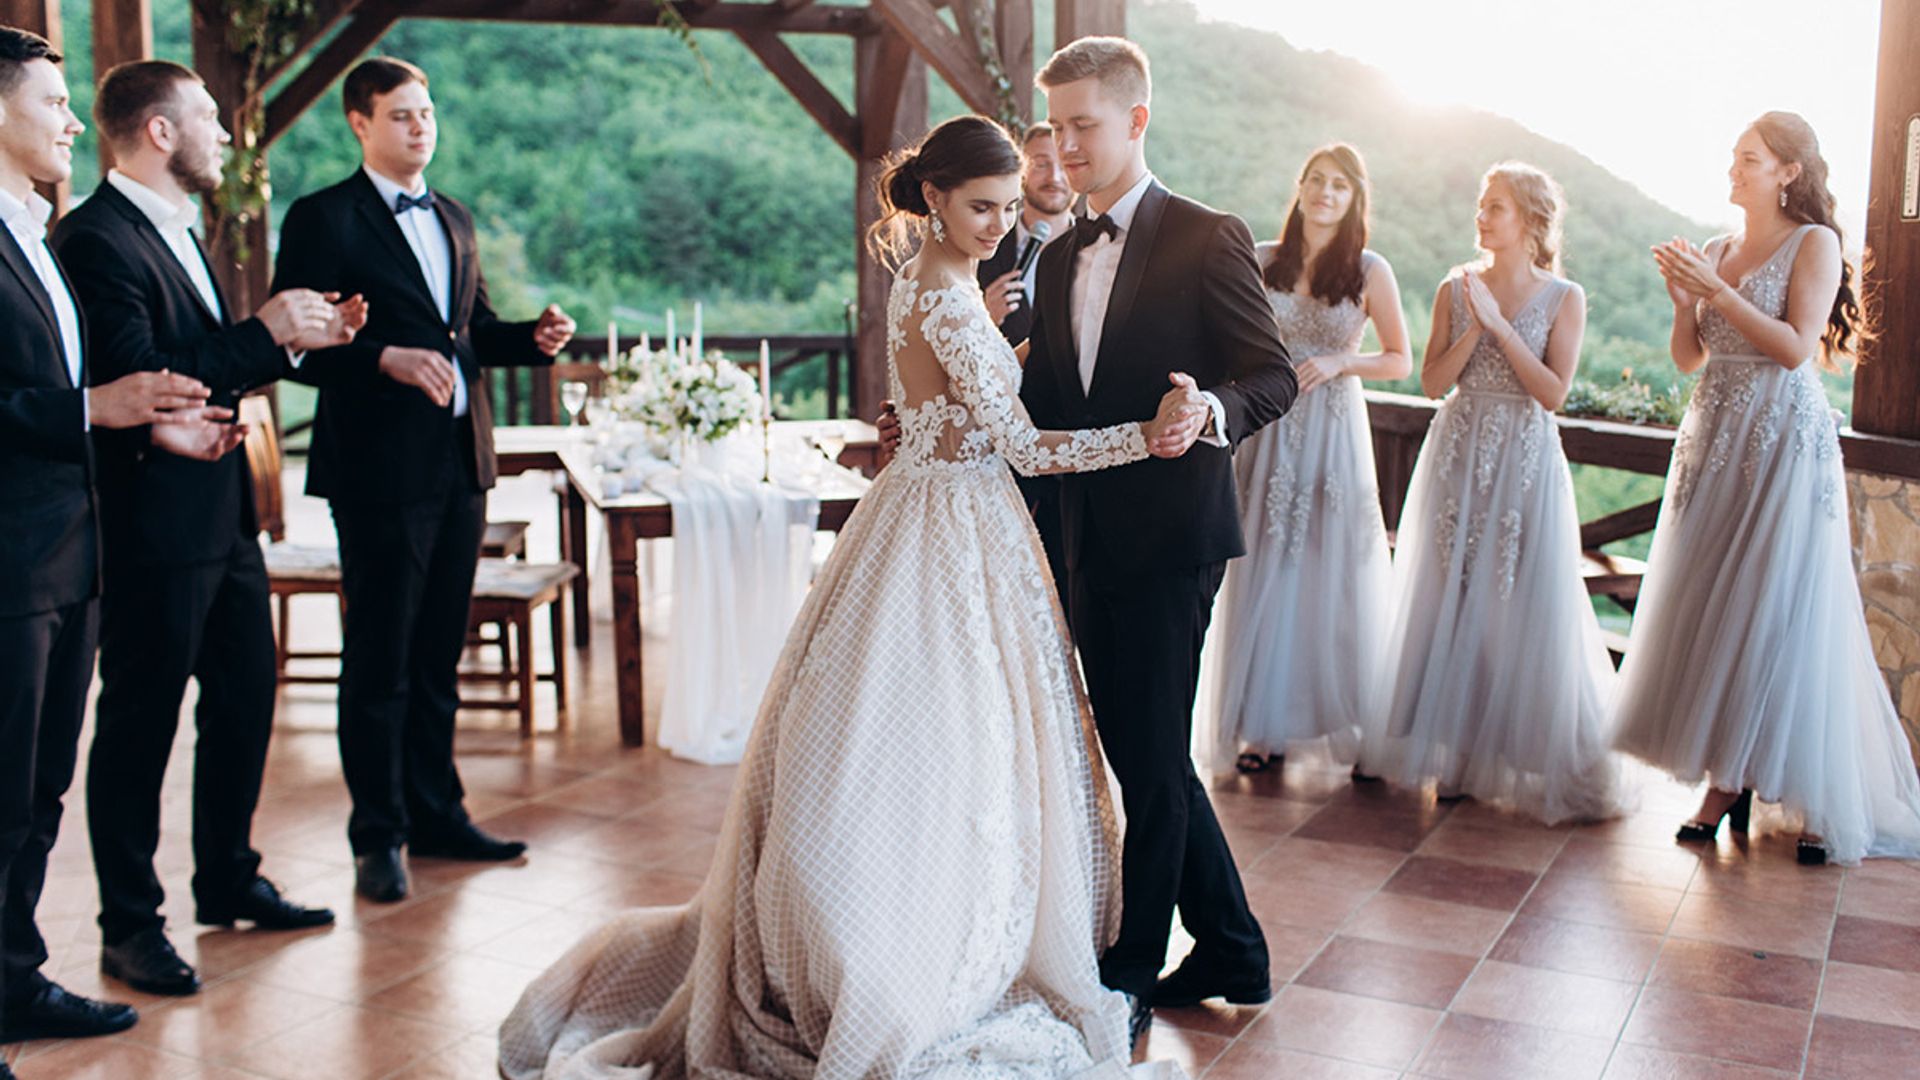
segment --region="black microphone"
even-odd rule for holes
[[[1016,260],[1015,271],[1024,278],[1027,271],[1050,236],[1052,231],[1051,224],[1043,220],[1034,224],[1030,231],[1029,235]]]

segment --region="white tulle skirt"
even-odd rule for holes
[[[1396,610],[1386,654],[1390,696],[1384,731],[1365,757],[1366,769],[1408,786],[1435,783],[1443,794],[1467,795],[1553,823],[1611,817],[1626,803],[1617,761],[1610,753],[1609,707],[1613,673],[1580,572],[1579,526],[1571,480],[1553,417],[1528,396],[1460,390],[1443,402],[1419,454],[1400,525],[1394,559]]]
[[[1334,760],[1352,764],[1382,716],[1381,665],[1392,613],[1390,557],[1380,507],[1369,419],[1359,379],[1347,375],[1304,395],[1285,417],[1254,435],[1236,450],[1236,476],[1248,553],[1228,566],[1203,666],[1209,712],[1200,725],[1213,733],[1207,753],[1217,768],[1243,750],[1285,754],[1289,745],[1324,738]]]
[[[1621,681],[1619,747],[1689,782],[1706,778],[1723,790],[1746,789],[1803,817],[1807,831],[1823,838],[1832,860],[1851,864],[1866,856],[1920,857],[1920,780],[1870,643],[1851,552],[1838,441],[1829,406],[1809,365],[1791,371],[1763,358],[1715,357],[1710,361],[1681,427]]]
[[[1095,956],[1117,926],[1116,847],[1104,771],[1035,532],[1004,464],[887,469],[861,502],[796,620],[751,736],[708,879],[687,907],[630,912],[588,936],[532,984],[500,1032],[502,1072],[513,1080],[907,1078],[985,1076],[1034,1079],[1127,1074],[1126,1004],[1100,984]]]

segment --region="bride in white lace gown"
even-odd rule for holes
[[[1579,571],[1579,527],[1570,473],[1551,412],[1564,398],[1577,366],[1585,314],[1584,293],[1556,273],[1562,202],[1557,184],[1530,165],[1495,165],[1483,182],[1477,225],[1480,247],[1492,257],[1484,269],[1457,271],[1440,287],[1421,377],[1429,394],[1457,385],[1438,411],[1417,459],[1394,554],[1397,607],[1386,670],[1392,689],[1385,734],[1364,761],[1370,771],[1409,786],[1435,782],[1443,796],[1469,795],[1552,823],[1606,817],[1620,808],[1619,773],[1611,754],[1608,710],[1613,673]]]
[[[992,252],[1018,213],[1020,156],[1003,131],[989,120],[968,116],[944,123],[882,180],[883,201],[930,220],[931,239],[897,277],[887,309],[890,379],[904,433],[900,449],[854,513],[795,622],[759,712],[705,885],[686,907],[632,911],[589,935],[532,984],[501,1030],[501,1073],[512,1080],[611,1078],[1052,1078],[1125,1074],[1130,1056],[1126,999],[1101,985],[1095,955],[1118,925],[1117,852],[1105,770],[1038,538],[1006,464],[1029,474],[1106,469],[1162,452],[1193,422],[1176,391],[1153,420],[1079,432],[1035,431],[1018,400],[1021,366],[986,311],[971,261]]]
[[[1743,232],[1711,241],[1703,252],[1680,240],[1654,249],[1676,307],[1672,354],[1682,372],[1705,367],[1680,429],[1622,678],[1620,746],[1686,781],[1711,780],[1699,813],[1679,831],[1681,840],[1711,840],[1730,809],[1735,831],[1744,832],[1751,798],[1780,803],[1805,823],[1800,861],[1854,863],[1867,856],[1920,857],[1920,778],[1873,652],[1852,561],[1839,437],[1814,363],[1843,355],[1854,330],[1853,300],[1815,134],[1796,114],[1767,113],[1744,133],[1735,147],[1731,201],[1746,211]]]

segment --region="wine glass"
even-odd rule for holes
[[[828,423],[812,435],[812,443],[826,458],[829,463],[837,466],[841,455],[845,448],[847,440],[844,428],[839,423]]]
[[[564,380],[560,387],[560,399],[563,409],[572,417],[576,426],[584,423],[583,411],[590,397],[590,389],[586,382],[578,380]]]

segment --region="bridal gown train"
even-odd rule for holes
[[[1822,838],[1833,861],[1849,865],[1867,856],[1920,857],[1920,778],[1872,649],[1852,560],[1842,462],[1832,413],[1811,360],[1790,370],[1765,357],[1711,306],[1702,304],[1699,325],[1709,358],[1679,431],[1622,677],[1619,746],[1689,782],[1706,777],[1723,790],[1745,788],[1802,816],[1807,831]],[[1795,255],[1813,225],[1805,225],[1736,285],[1743,297],[1773,318],[1783,318]],[[1718,261],[1726,242],[1716,239],[1707,254]]]
[[[1139,425],[1075,432],[1036,432],[1018,401],[1020,365],[991,322],[974,283],[927,290],[903,274],[888,301],[889,378],[904,432],[900,450],[853,514],[790,632],[751,735],[706,883],[686,907],[631,911],[589,935],[532,984],[500,1031],[501,1072],[512,1080],[614,1078],[1051,1078],[1126,1075],[1129,1050],[1125,999],[1100,985],[1096,956],[1118,926],[1117,851],[1106,774],[1039,541],[1009,471],[1058,472],[1118,466],[1147,456]]]

